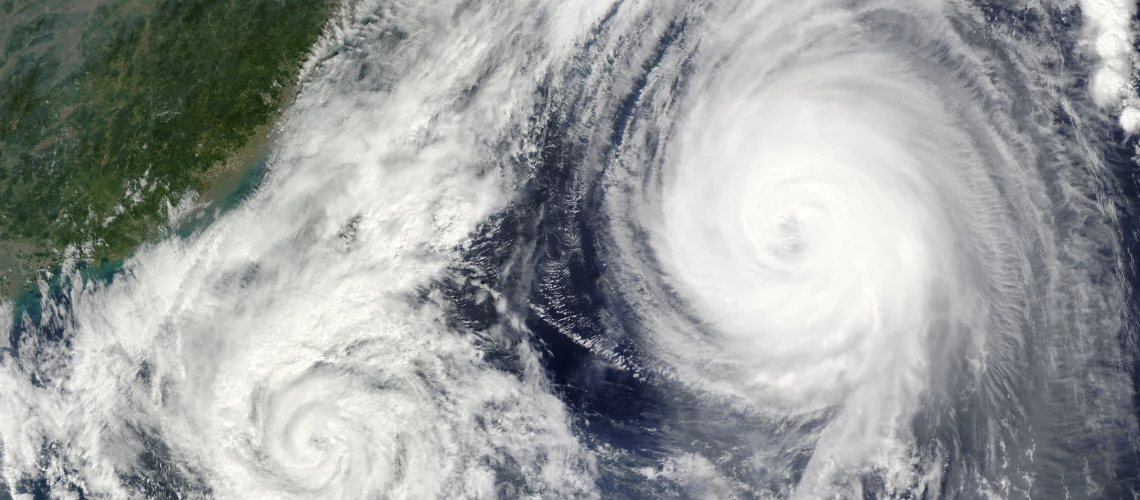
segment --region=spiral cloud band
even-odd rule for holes
[[[1027,176],[1026,166],[986,156],[961,128],[976,125],[944,108],[939,87],[957,83],[917,72],[902,57],[871,45],[850,47],[854,34],[842,31],[859,20],[843,17],[818,23],[796,23],[805,34],[769,33],[756,40],[712,40],[709,45],[735,45],[715,74],[695,85],[691,115],[681,118],[663,165],[660,217],[652,244],[672,284],[725,349],[739,357],[742,379],[754,396],[797,412],[842,403],[843,409],[819,443],[811,465],[842,470],[858,468],[863,457],[883,456],[902,461],[890,447],[917,407],[922,389],[931,382],[932,339],[953,347],[971,335],[1019,335],[989,316],[1028,299],[1019,293],[1005,294],[1027,280],[1014,249],[995,250],[1000,239],[1019,230],[995,201],[995,187],[985,182],[986,167],[1008,169],[1011,177]],[[769,38],[802,39],[803,46],[786,47]],[[773,57],[760,61],[749,55],[775,47]],[[780,60],[783,49],[796,60]]]
[[[231,209],[199,201],[193,213],[105,277],[70,262],[0,319],[11,340],[0,360],[0,484],[15,498],[1117,498],[1140,491],[1133,313],[1135,215],[1132,38],[1129,7],[1108,2],[1014,6],[958,1],[388,2],[346,2],[301,73],[301,93],[278,130],[260,182]]]
[[[1063,97],[1009,69],[1032,62],[982,58],[935,6],[872,2],[858,8],[821,14],[819,6],[731,5],[703,20],[713,27],[664,56],[639,97],[645,111],[631,122],[607,183],[613,245],[626,270],[613,287],[637,308],[667,371],[688,385],[742,399],[774,430],[757,432],[757,448],[777,451],[763,459],[795,468],[806,439],[813,445],[794,493],[807,499],[867,488],[866,473],[880,475],[879,494],[968,491],[1005,497],[1027,494],[1051,479],[1038,474],[1032,451],[1049,439],[1029,429],[1079,426],[1096,435],[1098,425],[1119,425],[1119,412],[1082,426],[1070,415],[1054,414],[1056,401],[1121,408],[1128,404],[1101,389],[1128,383],[1123,373],[1059,364],[1036,365],[1041,354],[1063,352],[1089,358],[1117,359],[1119,320],[1109,319],[1092,330],[1082,323],[1088,317],[1120,318],[1121,291],[1085,272],[1115,267],[1097,249],[1116,244],[1103,225],[1105,208],[1080,194],[1095,180],[1070,177],[1082,160],[1068,155],[1045,109],[1023,109],[1024,102],[1054,102]],[[991,463],[978,464],[971,479],[945,477],[937,465],[968,443],[992,449]],[[993,419],[982,427],[954,429],[954,438],[923,434],[965,419]],[[671,63],[687,77],[680,89],[665,76]],[[1095,388],[1057,383],[1080,373]],[[1053,384],[1045,402],[1032,392]],[[790,425],[812,437],[789,438]]]

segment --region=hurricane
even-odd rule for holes
[[[1135,249],[1139,247],[1137,6],[1121,1],[812,0],[808,1],[355,1],[343,2],[298,76],[300,93],[273,132],[270,149],[247,183],[223,205],[188,196],[169,202],[167,229],[115,268],[97,271],[76,257],[38,283],[38,292],[5,304],[0,324],[11,342],[0,354],[0,483],[10,498],[1129,498],[1140,492]]]

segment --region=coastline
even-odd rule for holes
[[[169,185],[162,170],[152,177],[149,167],[142,177],[126,176],[127,192],[116,211],[127,206],[128,215],[135,218],[127,233],[137,243],[129,246],[103,243],[99,232],[117,231],[106,226],[114,220],[112,227],[120,224],[115,215],[104,220],[102,230],[93,229],[95,234],[86,240],[46,247],[41,243],[0,226],[0,303],[7,301],[23,302],[31,294],[38,294],[42,281],[49,283],[67,266],[96,270],[113,263],[116,268],[142,245],[173,235],[185,236],[238,203],[261,176],[255,172],[263,165],[275,139],[275,132],[289,107],[293,105],[312,65],[321,58],[317,53],[333,31],[346,5],[336,0],[321,0],[324,11],[320,31],[314,35],[303,54],[298,58],[282,62],[277,71],[290,71],[294,77],[274,81],[275,95],[261,94],[266,104],[273,103],[266,120],[257,125],[245,123],[246,128],[235,125],[235,131],[247,137],[243,143],[203,169],[199,166],[183,170],[185,179]],[[166,204],[190,210],[176,217],[162,207]],[[132,202],[132,193],[142,193],[146,207],[141,213],[133,207],[139,207],[137,198]],[[98,226],[98,219],[83,221],[74,218],[72,225]],[[150,196],[157,185],[161,198]],[[120,174],[112,174],[107,180],[113,183]],[[62,220],[72,220],[68,213],[61,213]],[[179,192],[177,185],[186,186]],[[94,252],[90,248],[101,248]]]
[[[113,9],[85,28],[90,36],[121,32],[116,22],[131,23],[128,31],[142,38],[119,38],[116,45],[101,48],[86,59],[83,72],[61,86],[34,87],[38,73],[11,76],[28,80],[23,92],[0,98],[0,129],[13,132],[0,137],[0,190],[13,194],[0,202],[0,300],[14,298],[80,260],[93,267],[126,258],[148,242],[178,233],[188,218],[201,218],[201,212],[214,210],[243,184],[268,151],[284,111],[292,105],[316,50],[334,29],[341,6],[337,0],[318,0],[292,4],[304,11],[294,11],[272,2],[260,2],[256,11],[244,10],[231,0],[208,4],[209,13],[183,10],[180,4],[160,0],[152,15],[117,18]],[[215,29],[223,29],[228,41],[219,53],[213,45],[186,45]],[[242,27],[252,22],[279,20],[292,24],[273,34],[252,32]],[[9,56],[41,48],[15,45],[5,48]],[[197,75],[197,84],[182,76]],[[23,38],[0,39],[14,44]],[[40,23],[49,34],[53,25]],[[24,17],[39,21],[33,12]]]

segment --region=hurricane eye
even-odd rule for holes
[[[781,499],[1136,498],[1140,489],[1140,55],[1137,0],[1032,0],[0,0],[0,334],[0,499],[155,498],[284,500],[777,498]]]
[[[811,229],[804,226],[804,222],[797,213],[793,212],[780,216],[778,220],[777,231],[779,235],[779,242],[776,247],[779,251],[790,254],[794,254],[802,252],[809,243],[810,234],[804,234]]]

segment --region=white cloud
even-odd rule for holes
[[[1134,36],[1131,27],[1131,19],[1138,5],[1132,0],[1082,0],[1080,4],[1086,23],[1088,39],[1101,61],[1091,77],[1090,88],[1094,102],[1101,107],[1120,107],[1120,126],[1130,133],[1140,132],[1140,101],[1137,97],[1133,74]]]

